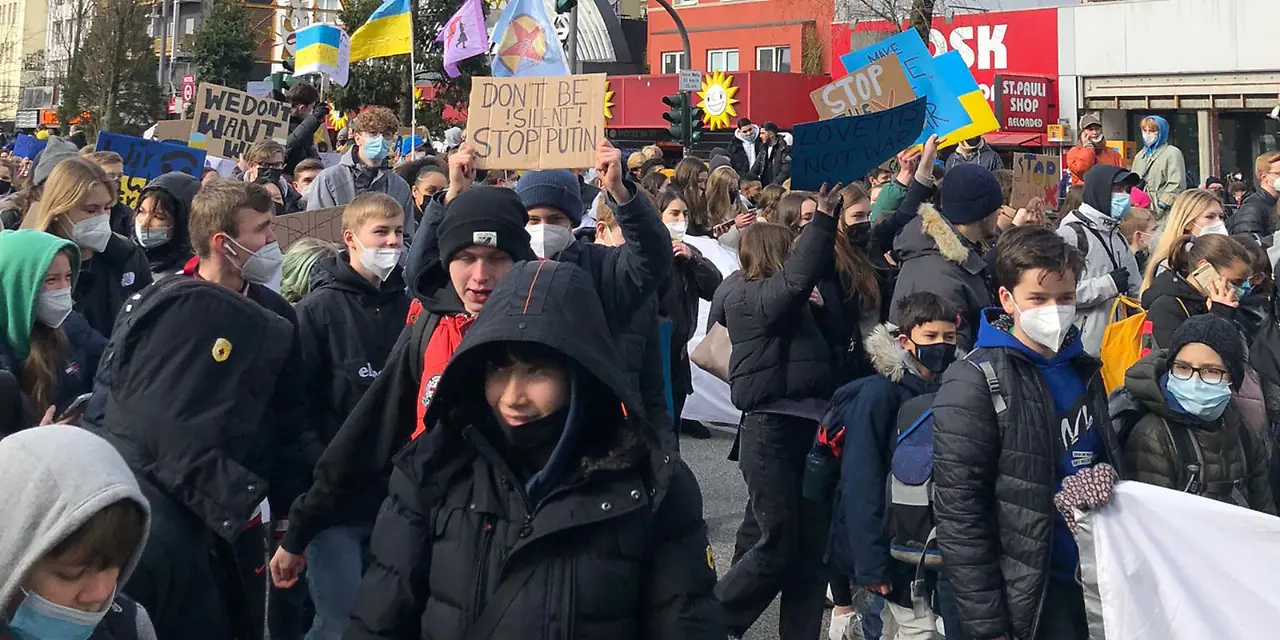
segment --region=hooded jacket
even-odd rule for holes
[[[1124,456],[1133,479],[1169,489],[1182,490],[1178,483],[1185,460],[1175,456],[1173,443],[1164,423],[1168,422],[1170,428],[1188,429],[1200,448],[1204,458],[1201,480],[1208,489],[1204,496],[1235,505],[1229,486],[1234,482],[1251,509],[1273,514],[1275,510],[1269,482],[1269,463],[1266,447],[1244,424],[1234,402],[1229,402],[1221,418],[1211,421],[1204,421],[1173,408],[1165,386],[1169,356],[1166,350],[1158,350],[1149,354],[1126,371],[1125,384],[1119,392],[1129,395],[1147,413],[1135,423],[1123,446]]]
[[[946,173],[959,164],[968,163],[979,164],[994,173],[1005,168],[1003,162],[998,153],[984,141],[969,155],[958,149],[947,158],[944,169]]]
[[[1168,209],[1176,198],[1187,186],[1185,161],[1182,151],[1169,144],[1170,126],[1162,116],[1148,116],[1157,122],[1158,136],[1154,145],[1145,147],[1136,154],[1130,169],[1145,181],[1144,191],[1160,204],[1155,212],[1158,219],[1163,220]]]
[[[1228,305],[1216,304],[1207,307],[1207,297],[1183,277],[1172,270],[1166,270],[1154,278],[1151,285],[1143,292],[1141,300],[1143,306],[1147,311],[1154,341],[1158,347],[1166,347],[1171,343],[1173,332],[1187,319],[1193,316],[1211,312],[1234,323],[1237,309]]]
[[[171,172],[162,175],[151,181],[142,191],[139,196],[139,204],[150,194],[160,191],[175,202],[175,210],[169,213],[172,221],[170,241],[156,247],[143,249],[150,266],[153,280],[157,280],[164,276],[180,273],[184,264],[194,255],[189,236],[189,220],[191,203],[201,186],[201,180],[181,172]],[[134,236],[137,232],[131,228],[129,235]],[[133,238],[141,246],[139,239]]]
[[[755,161],[749,170],[749,174],[762,182],[765,186],[772,184],[782,185],[791,175],[792,152],[790,146],[780,133],[774,135],[774,142],[771,146],[762,143],[757,152]]]
[[[739,130],[734,132],[734,141],[730,146],[728,152],[731,167],[741,176],[745,178],[749,176],[756,159],[761,156],[764,145],[759,136],[760,129],[758,125],[752,125],[752,134],[744,138]]]
[[[1077,283],[1075,324],[1080,329],[1085,351],[1095,357],[1099,356],[1103,334],[1110,319],[1112,304],[1118,295],[1136,295],[1142,280],[1142,273],[1127,242],[1119,230],[1119,221],[1110,216],[1112,178],[1123,168],[1111,165],[1095,168],[1096,179],[1085,184],[1082,207],[1063,216],[1057,232],[1071,247],[1086,246],[1085,268]],[[1128,287],[1122,292],[1117,290],[1115,280],[1109,275],[1120,267],[1128,271]]]
[[[428,638],[460,640],[475,632],[478,620],[491,619],[490,633],[475,637],[548,639],[723,638],[725,633],[713,594],[715,572],[706,559],[708,544],[698,485],[688,468],[659,447],[645,425],[642,403],[621,367],[592,279],[572,264],[543,261],[517,264],[499,284],[447,367],[426,418],[432,427],[397,457],[388,498],[373,532],[373,564],[360,586],[346,638]],[[565,426],[542,468],[509,445],[476,384],[493,349],[510,342],[532,342],[562,354],[571,380]]]
[[[23,600],[22,583],[29,571],[61,541],[78,530],[102,509],[122,501],[135,502],[146,516],[147,526],[132,557],[120,570],[118,584],[125,585],[138,565],[150,526],[150,508],[132,472],[111,445],[98,436],[74,426],[51,425],[9,436],[0,442],[0,468],[5,469],[7,481],[0,485],[0,498],[6,506],[5,516],[0,523],[0,538],[5,544],[0,550],[0,624],[0,636],[6,632],[10,609]],[[155,632],[145,610],[118,591],[108,612],[90,639],[126,639],[155,640]]]
[[[670,357],[672,393],[676,395],[687,395],[693,392],[687,345],[697,325],[699,300],[711,301],[723,278],[718,268],[697,249],[690,246],[690,258],[674,260],[672,268],[659,290],[659,313],[672,321],[671,352]]]
[[[1260,188],[1244,199],[1235,213],[1226,219],[1226,223],[1231,234],[1253,234],[1268,247],[1271,245],[1273,235],[1276,230],[1277,197],[1272,195],[1264,189]]]
[[[95,253],[80,265],[79,276],[73,289],[74,309],[82,315],[92,328],[105,337],[109,337],[118,312],[128,297],[140,291],[152,282],[151,270],[146,256],[142,249],[126,237],[113,233],[109,239],[104,251]]]
[[[969,350],[974,343],[980,310],[992,304],[993,299],[988,283],[987,263],[979,249],[961,235],[931,204],[921,204],[919,214],[908,223],[894,242],[900,268],[894,292],[889,322],[898,324],[896,309],[898,300],[918,291],[929,291],[942,297],[960,309],[963,321],[959,329],[959,345],[962,350]]]
[[[404,235],[410,247],[416,226],[415,207],[409,184],[387,166],[381,166],[366,191],[356,193],[355,172],[362,169],[372,170],[355,157],[359,154],[357,146],[341,156],[338,164],[327,168],[319,173],[309,188],[305,202],[306,210],[345,206],[364,192],[386,193],[400,204],[404,215]]]

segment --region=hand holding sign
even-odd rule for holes
[[[843,200],[841,192],[844,186],[842,183],[837,182],[835,187],[829,189],[826,183],[822,184],[817,195],[817,208],[819,212],[830,217],[835,217],[839,215],[843,212]]]
[[[792,133],[795,143],[792,154],[792,188],[798,190],[817,190],[823,183],[850,182],[863,178],[867,172],[912,144],[920,134],[925,122],[926,98],[918,98],[912,102],[887,110],[864,115],[839,118],[797,125]]]

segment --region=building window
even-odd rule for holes
[[[784,46],[770,46],[756,48],[757,58],[756,70],[760,71],[791,72],[791,64],[790,47]]]
[[[683,52],[663,52],[661,60],[661,73],[666,74],[675,74],[681,69],[686,67]]]
[[[697,5],[698,0],[675,0],[671,3],[676,7],[685,6],[690,6]]]
[[[195,17],[189,17],[185,19],[183,31],[184,35],[193,35],[196,29],[195,24]]]
[[[719,50],[708,50],[707,72],[714,72],[719,71],[726,72],[733,72],[739,70],[739,55],[737,49],[723,49]]]

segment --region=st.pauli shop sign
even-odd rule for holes
[[[1043,133],[1048,125],[1057,123],[1049,120],[1050,106],[1056,106],[1057,100],[1051,78],[1040,76],[997,74],[995,78],[995,111],[1002,131]]]

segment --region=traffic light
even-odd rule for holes
[[[691,109],[688,94],[682,92],[672,95],[664,96],[661,101],[669,107],[668,112],[662,115],[663,119],[669,122],[668,132],[672,139],[685,146],[689,146],[690,124],[689,118]]]
[[[563,14],[571,12],[577,3],[577,0],[555,0],[555,9],[557,14]]]
[[[691,107],[689,111],[691,120],[689,128],[690,134],[690,145],[700,143],[704,129],[703,116],[703,109],[700,107]]]

